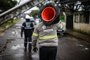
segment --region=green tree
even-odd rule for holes
[[[17,4],[17,1],[15,0],[0,0],[0,8],[1,12],[3,12],[13,7]]]

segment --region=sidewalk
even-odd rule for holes
[[[5,48],[7,43],[7,40],[3,38],[4,34],[5,33],[0,31],[0,54],[3,50],[4,51]]]
[[[90,36],[88,35],[87,35],[77,32],[71,30],[67,30],[66,33],[67,34],[68,34],[74,37],[78,38],[82,40],[84,40],[90,43]]]
[[[5,35],[5,31],[9,28],[16,24],[18,21],[17,19],[15,22],[15,19],[13,23],[9,22],[11,21],[6,22],[6,25],[5,23],[0,26],[0,53],[3,51],[6,46],[6,45],[8,41],[2,37]]]
[[[0,54],[3,50],[4,51],[5,48],[7,43],[7,40],[4,39],[0,37]]]

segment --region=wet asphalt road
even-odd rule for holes
[[[6,31],[3,38],[9,41],[8,42],[6,49],[5,48],[5,52],[4,50],[1,54],[0,52],[0,60],[39,60],[39,58],[38,54],[32,53],[30,56],[30,52],[29,54],[27,50],[27,53],[25,50],[24,52],[23,42],[23,38],[20,37],[20,29],[21,23],[24,21],[21,21],[17,23],[17,24]],[[65,37],[59,38],[59,43],[57,55],[57,60],[90,60],[90,43],[83,41],[79,39],[77,39],[73,37],[67,36],[63,36]]]
[[[58,53],[57,57],[58,55],[58,60],[90,60],[90,43],[77,39],[73,37],[67,36],[69,37],[64,37],[60,39],[59,40],[58,52],[57,55]]]

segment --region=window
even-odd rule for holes
[[[74,18],[74,22],[77,23],[79,23],[79,15],[77,14],[75,14]]]
[[[89,12],[85,12],[84,14],[85,18],[85,23],[89,23]]]

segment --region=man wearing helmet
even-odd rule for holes
[[[24,43],[25,50],[26,52],[28,46],[29,53],[30,51],[31,53],[31,49],[32,45],[31,47],[32,40],[31,36],[32,38],[32,32],[33,34],[34,27],[32,19],[30,19],[29,15],[26,15],[25,19],[25,23],[24,21],[21,28],[21,37],[23,37],[23,32],[24,34]]]

